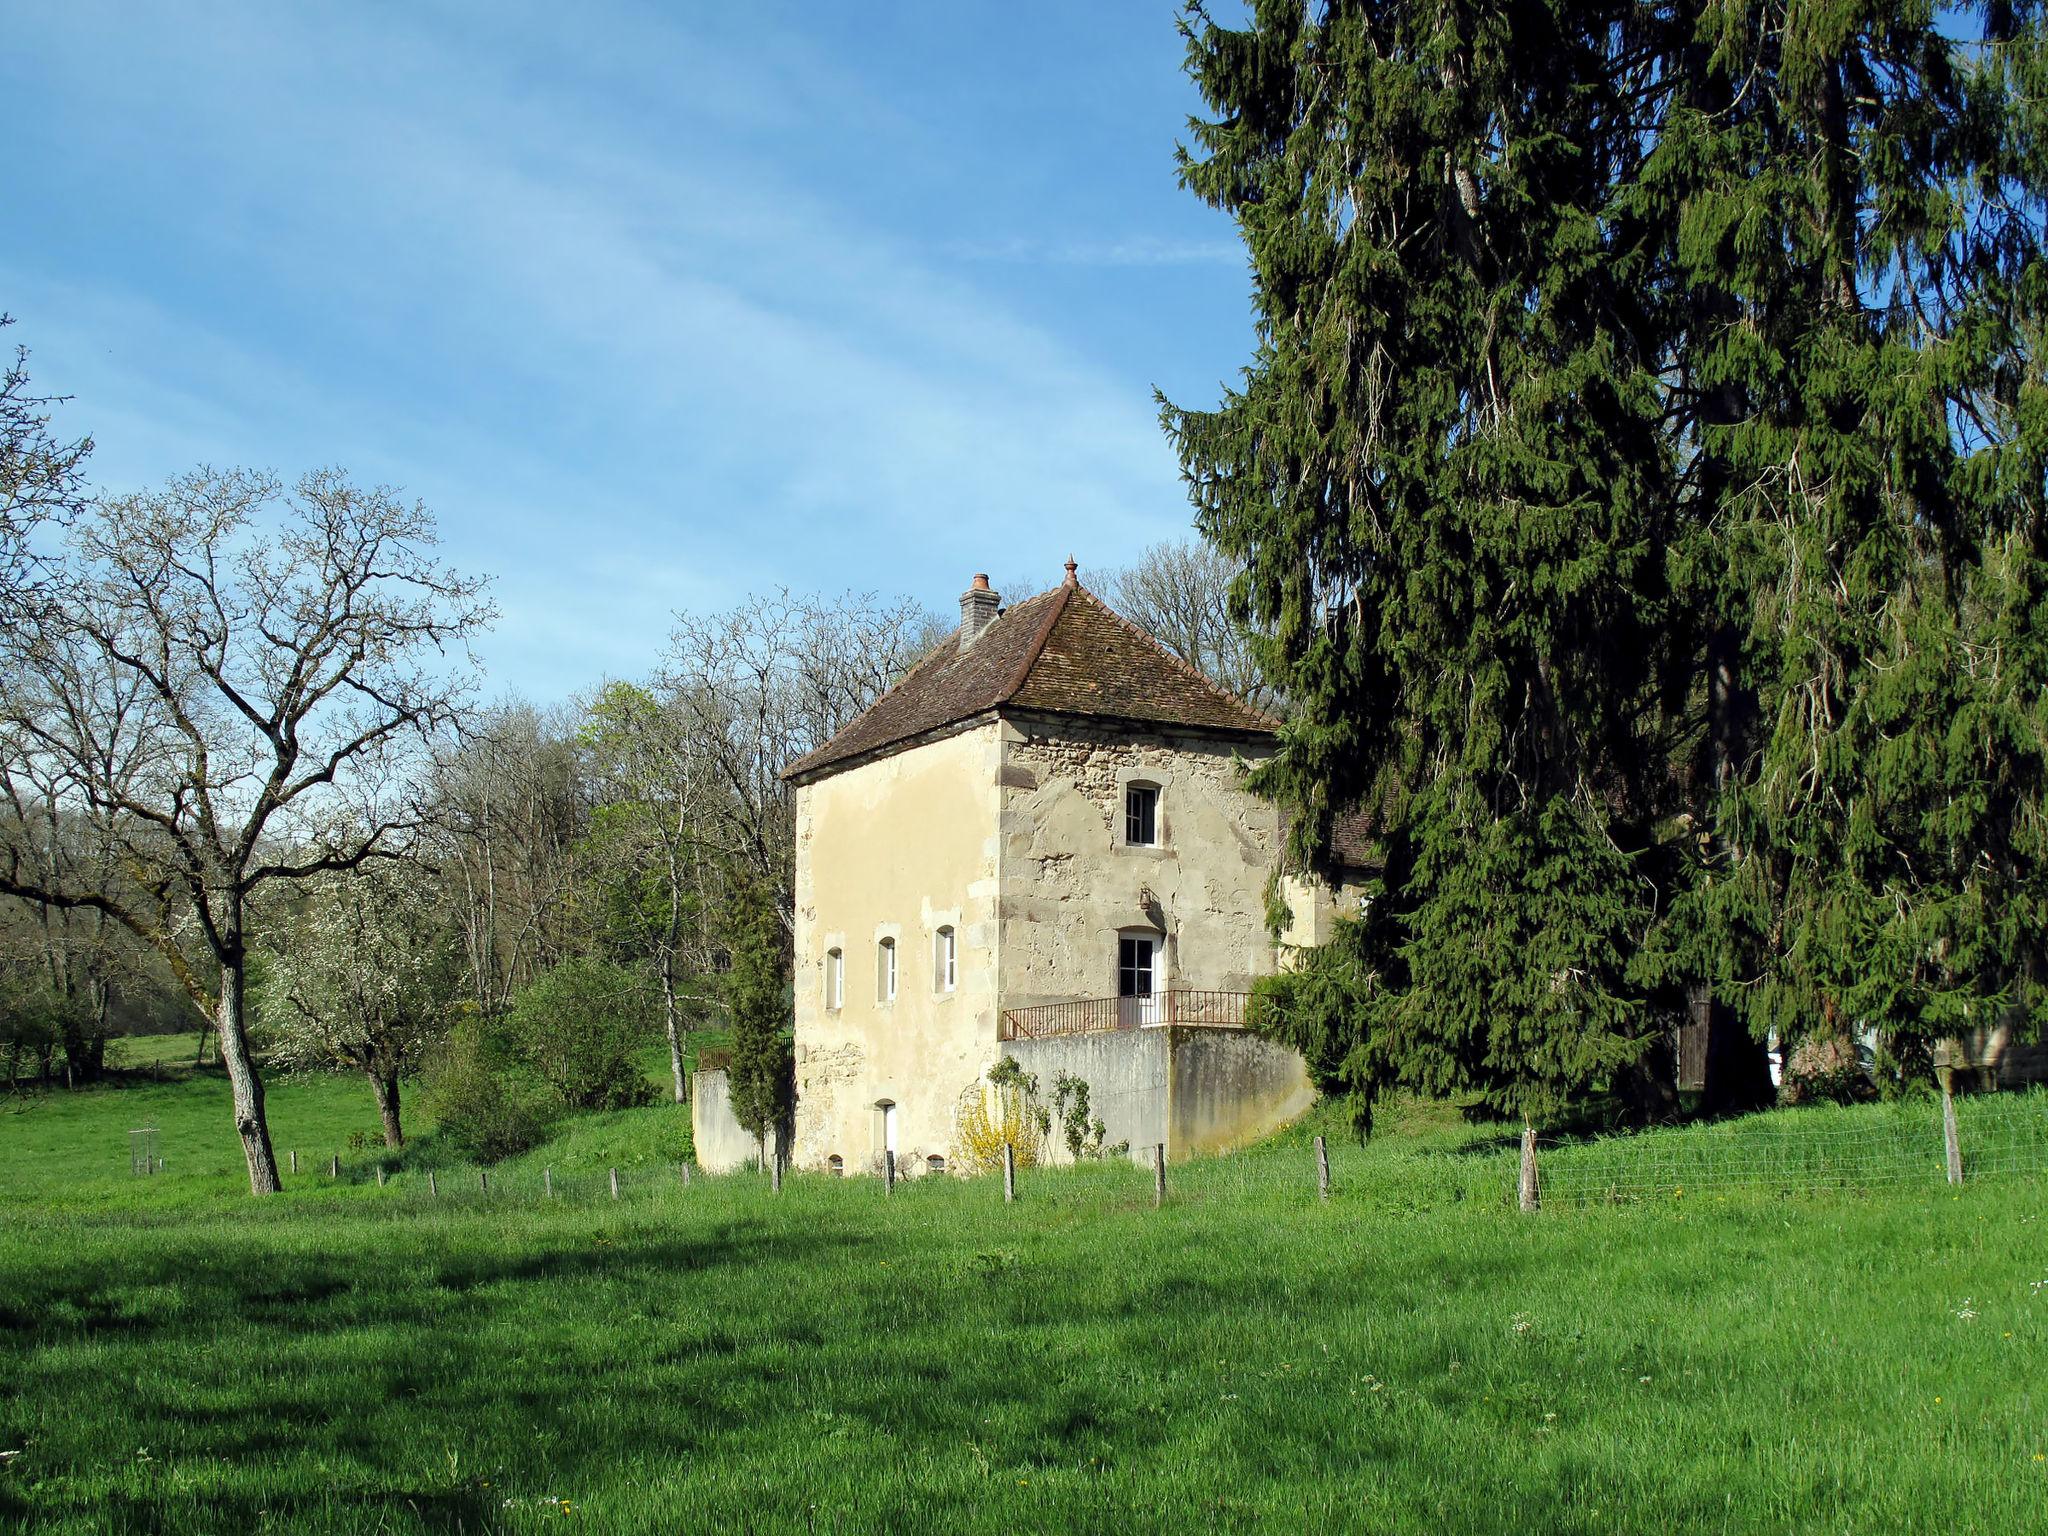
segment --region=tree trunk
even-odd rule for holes
[[[685,1071],[675,979],[675,965],[682,920],[683,881],[678,845],[684,834],[686,806],[679,801],[676,833],[666,846],[668,905],[665,942],[662,948],[659,967],[676,1103],[680,1105],[688,1102],[688,1085]]]
[[[245,997],[246,969],[238,940],[222,962],[217,1022],[220,1058],[230,1080],[235,1124],[243,1145],[252,1195],[275,1194],[282,1188],[265,1118],[264,1090],[249,1049],[246,1026]]]
[[[402,1148],[404,1141],[401,1122],[399,1077],[397,1071],[382,1069],[375,1065],[369,1065],[364,1069],[371,1086],[381,1119],[386,1147],[394,1149]]]
[[[664,1008],[666,1033],[671,1061],[675,1102],[680,1105],[689,1102],[678,1004],[674,976],[674,956],[672,947],[663,953],[659,969]]]

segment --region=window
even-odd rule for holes
[[[1154,945],[1150,938],[1125,936],[1119,938],[1118,995],[1124,997],[1150,998],[1154,991],[1153,957]]]
[[[926,1161],[927,1171],[936,1174],[943,1174],[946,1170],[946,1162],[944,1156],[940,1154],[932,1154],[927,1156]]]
[[[828,1156],[827,1165],[830,1175],[843,1178],[845,1171],[844,1159],[842,1155],[835,1153]]]
[[[830,1010],[841,1010],[844,1005],[844,955],[840,948],[832,948],[826,955],[824,977],[825,1007]]]
[[[1157,846],[1157,815],[1159,790],[1155,785],[1132,783],[1125,788],[1125,844],[1129,846]]]
[[[893,1002],[897,992],[897,963],[896,944],[894,938],[885,938],[879,941],[877,955],[877,997],[880,1002]]]
[[[957,946],[955,929],[949,925],[938,929],[934,938],[934,989],[944,994],[957,990]]]

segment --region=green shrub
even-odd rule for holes
[[[505,1040],[483,1023],[474,1021],[456,1030],[430,1059],[426,1074],[426,1100],[438,1123],[440,1137],[465,1156],[483,1162],[494,1162],[530,1149],[544,1140],[555,1111],[554,1095],[512,1056]]]
[[[1851,1104],[1876,1097],[1876,1090],[1869,1075],[1861,1065],[1853,1042],[1832,1036],[1815,1036],[1801,1042],[1793,1051],[1784,1072],[1781,1100],[1788,1105],[1815,1103]]]
[[[638,1052],[658,1029],[654,999],[644,977],[629,969],[594,958],[581,957],[563,962],[542,974],[518,996],[505,1023],[517,1051],[569,1110],[605,1110],[632,1107],[652,1102],[658,1092],[637,1061]]]

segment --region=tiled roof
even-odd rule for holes
[[[1204,677],[1081,586],[1071,582],[1004,610],[963,652],[957,630],[826,745],[789,765],[784,778],[803,778],[1001,708],[1169,725],[1226,735],[1270,735],[1276,723]]]

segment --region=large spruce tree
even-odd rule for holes
[[[2039,8],[2001,6],[1939,16],[1926,0],[1831,0],[1819,5],[1711,3],[1682,9],[1668,105],[1642,179],[1642,204],[1666,229],[1674,284],[1670,422],[1684,468],[1672,560],[1702,717],[1688,788],[1699,838],[1652,954],[1760,1040],[1878,1027],[1909,1064],[1933,1037],[1990,1020],[2009,1005],[2038,1018],[2043,934],[2043,586],[2042,199]]]
[[[1246,567],[1238,597],[1265,635],[1261,663],[1295,708],[1260,786],[1295,812],[1294,856],[1316,863],[1338,812],[1359,805],[1375,818],[1386,864],[1370,913],[1269,997],[1264,1016],[1363,1104],[1392,1082],[1470,1092],[1536,1117],[1630,1061],[1669,1007],[1690,994],[1721,1102],[1768,1092],[1752,1042],[1872,1022],[1914,1038],[2037,999],[2042,916],[2042,511],[2041,16],[2036,5],[1987,7],[1979,47],[1945,35],[1929,7],[1874,3],[1262,3],[1240,28],[1193,15],[1188,66],[1211,110],[1182,161],[1185,183],[1238,221],[1254,272],[1258,352],[1216,411],[1166,409],[1205,533]]]
[[[1336,812],[1362,802],[1378,815],[1387,860],[1383,888],[1333,992],[1356,1037],[1334,1059],[1362,1105],[1394,1079],[1483,1092],[1503,1109],[1540,1117],[1581,1084],[1634,1058],[1650,1032],[1645,1000],[1626,972],[1653,914],[1654,886],[1637,867],[1657,781],[1655,639],[1666,624],[1662,487],[1670,476],[1650,316],[1641,304],[1651,258],[1610,206],[1639,158],[1619,4],[1268,4],[1241,30],[1198,19],[1189,32],[1189,68],[1214,112],[1182,163],[1188,186],[1238,219],[1255,271],[1259,348],[1243,384],[1211,412],[1166,409],[1206,534],[1246,567],[1242,597],[1267,637],[1261,660],[1292,705],[1280,752],[1257,782],[1295,811],[1294,853],[1314,862]],[[1275,1026],[1299,1039],[1318,1025],[1282,1006]]]

